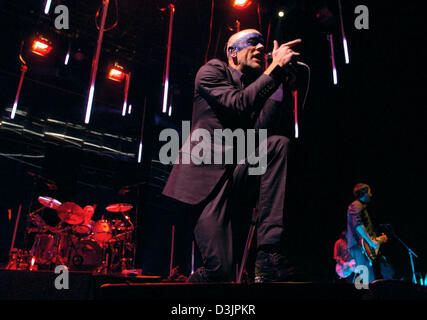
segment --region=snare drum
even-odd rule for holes
[[[72,228],[73,232],[77,234],[79,236],[86,236],[91,234],[94,222],[94,221],[91,220],[90,222],[86,223],[85,222],[79,225],[74,225]]]
[[[112,227],[109,221],[105,220],[99,220],[94,224],[91,238],[96,241],[102,242],[106,242],[110,240],[112,237]]]

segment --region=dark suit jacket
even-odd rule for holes
[[[251,128],[270,128],[274,122],[278,120],[277,113],[280,103],[274,101],[269,98],[282,82],[284,78],[283,72],[279,66],[269,75],[263,74],[250,84],[245,87],[241,81],[239,72],[218,59],[213,59],[201,67],[196,76],[191,133],[200,128],[206,129],[213,137],[214,129],[228,129],[234,130],[238,128],[246,129]],[[207,198],[224,175],[232,172],[233,165],[215,164],[204,164],[198,165],[193,163],[185,164],[179,163],[174,165],[164,189],[163,194],[188,204],[198,204]],[[192,147],[199,142],[189,142]],[[183,147],[180,151],[180,160],[182,156]]]

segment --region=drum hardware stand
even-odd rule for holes
[[[126,231],[126,236],[124,242],[122,246],[121,270],[121,271],[126,270],[127,270],[129,266],[131,270],[135,268],[135,252],[136,254],[135,248],[134,241],[132,241],[134,238],[135,229],[134,225],[128,216],[123,212],[122,213],[122,214],[127,222],[130,224],[131,228],[132,231]],[[131,258],[127,258],[125,257],[126,253],[126,249],[130,246],[132,246],[131,248],[132,252],[132,256]],[[130,260],[132,262],[129,264],[125,263]],[[136,218],[138,213],[137,206],[136,211]]]
[[[22,205],[19,205],[18,213],[16,218],[13,236],[9,253],[9,261],[7,267],[6,265],[6,269],[18,269],[21,261],[22,259],[22,253],[21,251],[14,248],[17,230],[19,224],[22,207]]]
[[[142,181],[132,185],[124,186],[119,190],[119,194],[122,195],[126,194],[128,192],[132,189],[136,189],[136,193],[137,197],[135,211],[135,224],[132,232],[133,234],[133,240],[135,240],[135,243],[133,247],[133,253],[131,269],[135,269],[136,251],[136,238],[138,227],[138,220],[140,204],[140,186],[146,184],[146,181]],[[130,223],[131,222],[129,218],[129,220],[127,219]],[[144,111],[145,113],[145,108]]]
[[[101,264],[101,266],[96,269],[95,273],[100,274],[107,275],[110,271],[109,262],[108,264],[109,255],[106,251],[106,247],[103,247],[103,260]]]
[[[31,195],[28,210],[28,216],[30,216],[35,213],[43,209],[44,209],[44,207],[37,210],[31,213],[31,211],[34,201],[35,194],[38,187],[40,181],[43,181],[47,187],[51,190],[57,190],[57,187],[55,182],[40,175],[32,172],[31,171],[27,171],[27,175],[28,174],[33,177],[34,181],[33,182],[33,187],[31,191]],[[28,248],[28,235],[29,234],[25,233],[24,240],[24,244],[25,248]],[[26,229],[28,229],[28,222],[27,220],[27,225]]]
[[[57,266],[60,265],[65,265],[60,255],[61,249],[62,249],[61,246],[62,238],[61,236],[58,240],[56,255],[54,264]],[[62,233],[60,232],[56,233],[58,234]],[[59,264],[58,262],[59,260]]]

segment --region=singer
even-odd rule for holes
[[[230,165],[183,163],[179,161],[174,165],[162,194],[193,206],[197,214],[194,235],[203,260],[203,267],[198,268],[189,278],[188,282],[226,282],[234,280],[235,264],[241,262],[236,260],[236,254],[241,254],[248,229],[242,230],[241,226],[250,221],[253,208],[257,202],[258,214],[256,237],[257,249],[255,268],[255,282],[265,282],[291,280],[294,275],[286,258],[282,243],[284,228],[283,218],[284,214],[287,157],[289,138],[281,134],[282,118],[284,88],[288,85],[286,69],[293,57],[300,54],[291,49],[302,41],[299,39],[280,45],[275,40],[271,63],[264,71],[265,59],[265,42],[260,32],[254,29],[246,29],[230,36],[226,46],[227,63],[216,59],[209,60],[196,74],[191,132],[199,128],[206,129],[213,137],[214,129],[267,129],[267,168],[263,175],[248,175],[249,163],[240,161]],[[211,147],[213,152],[221,142],[213,142]],[[227,146],[222,146],[221,152],[225,153]],[[198,141],[188,141],[193,146]],[[182,157],[182,148],[178,156]]]

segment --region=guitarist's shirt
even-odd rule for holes
[[[360,237],[355,228],[359,225],[364,225],[368,234],[371,238],[375,237],[375,233],[373,229],[373,225],[368,213],[366,204],[364,204],[358,200],[356,200],[350,204],[348,208],[347,215],[347,237],[348,249],[354,246],[360,244]]]
[[[334,247],[334,259],[338,262],[336,263],[348,262],[352,260],[352,257],[348,249],[346,241],[343,239],[338,239],[335,244]],[[342,261],[339,260],[341,259]]]

